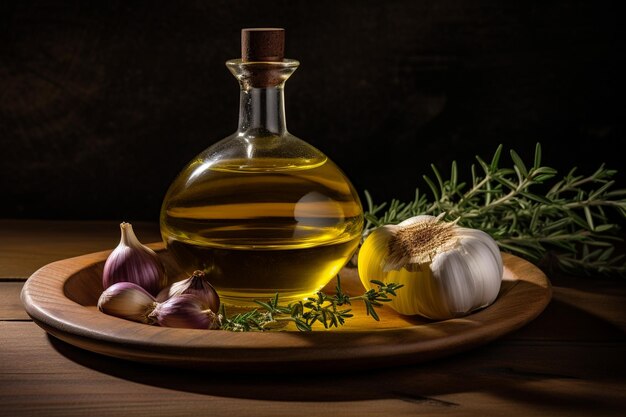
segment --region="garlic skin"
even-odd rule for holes
[[[105,290],[99,298],[97,306],[99,310],[106,314],[146,324],[154,324],[154,319],[149,317],[157,305],[156,301],[153,296],[141,287],[135,284],[128,282],[120,282],[114,284]]]
[[[214,287],[211,285],[205,272],[197,270],[188,278],[181,281],[176,282],[160,291],[157,297],[157,302],[163,302],[176,295],[191,294],[199,298],[202,303],[203,309],[209,309],[214,312],[219,311],[220,303],[220,299]]]
[[[174,295],[163,303],[158,304],[150,316],[161,326],[168,327],[196,329],[217,329],[220,327],[221,317],[209,309],[203,308],[203,303],[197,296],[190,294]]]
[[[129,282],[137,284],[154,296],[165,286],[167,282],[164,267],[157,254],[151,249],[141,244],[134,233],[131,224],[124,222],[120,224],[121,234],[121,239],[119,245],[114,249],[105,262],[103,274],[103,287],[106,289],[118,282]]]
[[[431,319],[442,320],[466,315],[477,309],[485,307],[494,302],[499,292],[503,273],[503,263],[497,243],[487,234],[479,230],[465,228],[441,221],[439,217],[420,215],[407,220],[399,224],[379,227],[367,237],[359,252],[358,267],[362,283],[369,290],[372,286],[370,279],[403,284],[404,288],[387,304],[402,315],[420,315]]]

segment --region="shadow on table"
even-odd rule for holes
[[[455,407],[461,404],[437,399],[440,395],[468,392],[483,392],[510,400],[550,408],[586,410],[593,414],[606,410],[620,410],[626,406],[626,401],[614,392],[603,388],[603,383],[610,387],[611,381],[624,381],[626,366],[623,360],[625,333],[616,326],[564,302],[555,299],[538,319],[521,330],[490,345],[465,353],[419,365],[374,370],[338,371],[330,367],[321,367],[315,371],[285,373],[285,369],[276,368],[276,372],[232,373],[178,369],[136,363],[104,356],[77,348],[50,336],[51,345],[62,355],[81,365],[106,374],[147,385],[214,396],[277,401],[361,401],[379,399],[394,399],[443,407]],[[578,327],[560,327],[563,317],[568,317],[567,323],[577,323]],[[581,328],[585,333],[582,339]]]

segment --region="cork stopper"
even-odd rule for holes
[[[284,50],[285,32],[283,28],[247,28],[242,30],[241,42],[242,52],[242,62],[254,61],[273,62],[278,62],[284,60]]]

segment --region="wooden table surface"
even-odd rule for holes
[[[31,321],[22,308],[19,296],[23,283],[35,270],[49,262],[114,247],[117,243],[118,225],[114,222],[83,222],[0,220],[0,416],[14,417],[23,416],[221,416],[315,416],[328,414],[346,416],[491,416],[626,415],[626,281],[552,275],[554,298],[542,315],[524,328],[484,347],[426,364],[392,369],[337,374],[331,369],[319,369],[318,373],[296,374],[225,374],[176,370],[117,360],[81,350],[49,336]],[[140,240],[150,242],[159,240],[158,226],[136,223],[134,227]]]

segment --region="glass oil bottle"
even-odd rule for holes
[[[208,148],[192,160],[172,183],[163,202],[160,221],[162,237],[182,268],[189,272],[198,269],[205,270],[224,303],[237,306],[251,306],[254,300],[265,300],[279,293],[283,303],[311,296],[333,278],[351,257],[359,244],[363,225],[363,214],[358,195],[348,179],[336,165],[320,151],[289,133],[286,128],[283,91],[285,82],[298,66],[298,61],[283,58],[285,32],[281,29],[243,29],[242,34],[242,59],[230,60],[226,64],[241,85],[239,126],[235,133]]]

